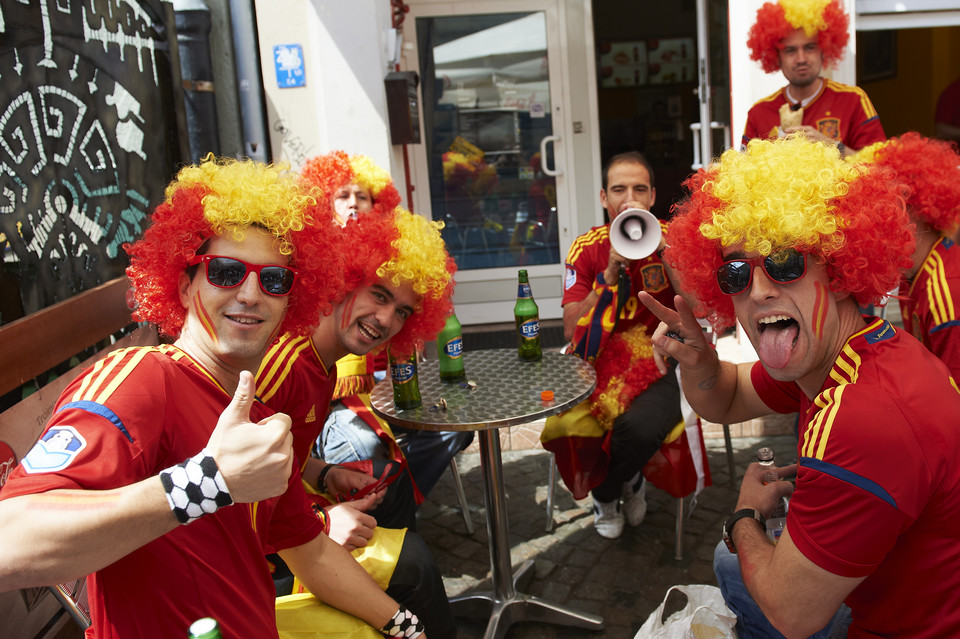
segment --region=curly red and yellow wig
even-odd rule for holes
[[[343,229],[342,252],[346,259],[345,280],[347,291],[373,284],[383,279],[394,285],[409,284],[420,297],[415,313],[407,319],[401,331],[390,340],[390,352],[400,357],[408,356],[427,341],[434,339],[444,325],[453,307],[452,301],[456,263],[449,255],[440,233],[443,222],[432,222],[399,206],[389,210],[375,204],[373,211],[349,221]]]
[[[916,132],[909,132],[898,137],[866,147],[847,159],[856,162],[872,162],[896,171],[898,178],[912,190],[907,200],[908,212],[938,232],[950,235],[960,226],[960,161],[955,144],[941,140],[927,138]]]
[[[801,135],[782,139],[750,141],[744,153],[729,149],[712,165],[687,179],[690,198],[677,205],[669,229],[665,258],[676,271],[682,288],[697,297],[696,314],[709,320],[719,332],[736,322],[731,298],[720,291],[715,274],[722,261],[721,248],[742,245],[744,251],[767,255],[789,246],[816,257],[826,266],[833,290],[849,292],[861,306],[876,303],[899,284],[902,269],[909,268],[915,243],[905,204],[907,189],[895,181],[892,171],[844,162],[834,146],[810,142]]]
[[[376,165],[369,157],[362,155],[349,155],[341,150],[336,150],[307,160],[301,170],[301,175],[311,184],[320,188],[328,198],[332,199],[340,189],[351,184],[357,184],[369,191],[375,204],[381,205],[387,211],[400,205],[401,198],[388,172]]]
[[[751,59],[759,62],[766,73],[772,73],[780,69],[779,54],[784,39],[795,30],[802,29],[809,38],[817,33],[818,44],[823,55],[823,64],[829,68],[840,60],[849,39],[849,17],[843,10],[840,0],[779,0],[763,4],[757,12],[757,20],[748,33],[747,45],[751,52]]]
[[[330,267],[329,248],[336,241],[337,227],[312,195],[303,188],[298,175],[284,166],[275,166],[247,160],[219,159],[208,156],[203,162],[183,168],[166,188],[165,199],[153,212],[150,226],[138,241],[123,247],[131,258],[127,273],[133,284],[138,307],[133,313],[134,320],[154,323],[165,336],[178,337],[187,314],[179,295],[179,276],[188,269],[188,263],[210,238],[229,233],[239,236],[251,225],[263,229],[276,236],[282,254],[289,256],[290,264],[300,272],[288,300],[280,331],[306,335],[317,323],[320,312],[329,313],[335,300],[343,295],[343,278],[334,274],[340,270]]]

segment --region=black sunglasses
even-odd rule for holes
[[[757,257],[748,259],[742,258],[731,259],[723,263],[716,271],[717,279],[720,290],[727,295],[736,295],[747,289],[751,285],[753,269],[760,264],[770,280],[780,283],[787,283],[797,281],[805,275],[805,255],[792,248],[783,249],[765,257]]]
[[[251,264],[235,258],[215,255],[198,255],[190,260],[189,265],[193,266],[202,262],[206,264],[206,279],[212,285],[222,288],[233,288],[239,286],[245,279],[249,271],[257,274],[260,287],[267,294],[277,296],[284,296],[290,293],[298,272],[293,268],[277,265],[263,265]]]

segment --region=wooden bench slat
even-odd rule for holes
[[[125,275],[79,294],[69,299],[0,327],[0,395],[9,392],[123,328],[132,322],[126,299],[130,283]]]

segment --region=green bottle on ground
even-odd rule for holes
[[[448,317],[445,325],[436,338],[440,376],[441,381],[448,383],[457,383],[466,380],[463,351],[462,327],[454,311]]]
[[[220,631],[218,622],[213,617],[205,617],[193,622],[190,626],[188,633],[188,639],[222,639],[222,635]]]
[[[517,300],[514,309],[515,320],[518,336],[518,354],[520,359],[527,361],[540,361],[542,357],[540,335],[539,312],[538,307],[533,297],[526,270],[522,269],[519,272]]]
[[[394,403],[397,410],[406,410],[420,407],[422,403],[418,382],[416,355],[415,353],[408,358],[404,359],[396,359],[390,353],[390,371],[394,395]]]

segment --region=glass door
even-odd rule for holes
[[[422,15],[415,4],[416,47],[422,91],[423,141],[422,173],[418,176],[419,212],[445,222],[444,238],[459,267],[458,279],[469,278],[468,272],[504,268],[515,278],[517,268],[551,264],[551,273],[562,261],[559,232],[564,198],[557,195],[563,187],[561,147],[556,133],[560,108],[553,97],[560,94],[552,81],[548,8],[541,2],[517,2],[503,3],[469,3],[470,14]],[[461,3],[443,3],[444,10],[464,10]],[[478,13],[491,7],[510,7],[508,12]]]

